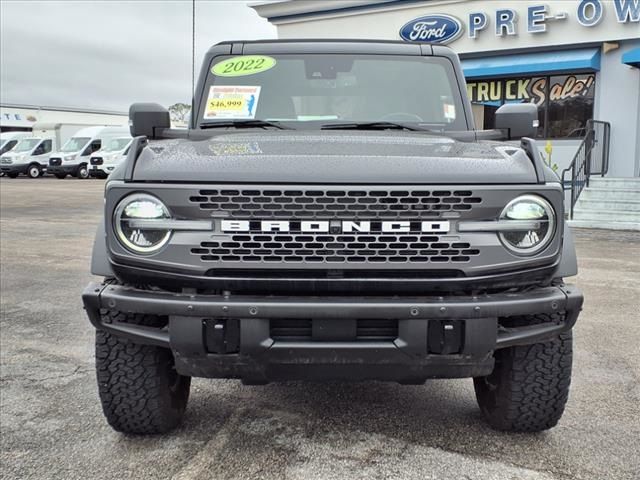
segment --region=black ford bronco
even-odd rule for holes
[[[105,281],[90,284],[83,294],[84,305],[96,332],[97,380],[104,413],[112,428],[125,433],[159,433],[178,426],[186,410],[191,377],[236,378],[250,385],[285,380],[383,380],[418,385],[432,378],[473,378],[479,406],[489,424],[497,429],[534,432],[550,428],[560,420],[568,395],[572,361],[572,331],[584,299],[580,291],[562,280],[577,273],[574,245],[564,218],[562,186],[556,174],[543,163],[533,140],[537,125],[537,108],[530,104],[505,105],[496,112],[496,131],[476,130],[458,57],[447,47],[382,41],[264,41],[219,43],[208,51],[197,83],[189,129],[170,129],[169,113],[157,104],[133,104],[129,112],[134,140],[127,158],[106,183],[104,220],[96,237],[91,270]]]

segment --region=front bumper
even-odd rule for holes
[[[47,168],[47,173],[54,174],[61,173],[73,175],[77,170],[79,165],[61,165],[53,166],[49,165]]]
[[[399,381],[405,383],[421,383],[427,378],[445,377],[450,378],[488,375],[493,369],[492,352],[496,349],[545,341],[573,327],[581,310],[583,295],[574,285],[538,288],[525,292],[463,297],[314,297],[195,295],[141,290],[107,283],[90,283],[83,293],[83,301],[91,322],[95,327],[136,342],[170,348],[174,353],[177,371],[185,375],[221,378],[241,378],[247,383],[263,383],[271,380],[292,379],[371,379]],[[343,326],[358,319],[381,319],[397,321],[397,338],[383,341],[337,340],[333,331],[321,332],[322,328],[343,331]],[[270,324],[282,320],[311,319],[320,325],[319,337],[306,340],[274,339]],[[120,322],[103,321],[100,309],[168,316],[168,325],[161,329]],[[429,325],[436,321],[438,326],[454,325],[459,337],[457,351],[432,353],[428,337],[435,331]],[[499,318],[536,314],[558,319],[524,327],[506,328],[499,324]]]
[[[88,170],[91,177],[96,177],[100,175],[109,175],[115,168],[115,166],[110,164],[103,164],[99,165],[90,165]]]
[[[0,172],[7,174],[25,174],[30,164],[4,164],[0,166]]]

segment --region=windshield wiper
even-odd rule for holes
[[[276,121],[254,120],[229,120],[225,121],[220,121],[204,123],[199,124],[201,129],[218,128],[262,128],[271,127],[283,130],[293,130],[292,127],[285,126]]]
[[[381,130],[392,129],[414,131],[420,131],[434,133],[441,133],[441,132],[423,127],[394,122],[380,121],[376,121],[374,122],[359,122],[337,123],[326,124],[321,126],[321,130],[347,130],[351,129],[358,130]]]

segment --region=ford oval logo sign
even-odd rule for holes
[[[442,44],[450,42],[457,38],[462,32],[462,24],[457,18],[447,15],[439,14],[437,15],[430,15],[417,18],[405,24],[400,30],[400,34],[401,38],[408,42],[431,43],[440,43]]]

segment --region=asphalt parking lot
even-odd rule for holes
[[[102,212],[102,180],[0,179],[1,256],[0,397],[1,478],[108,479],[145,478],[202,479],[519,479],[637,479],[640,471],[640,313],[640,233],[576,231],[581,274],[573,280],[585,291],[586,304],[575,331],[574,379],[567,410],[559,425],[549,432],[533,435],[497,433],[488,428],[481,419],[470,380],[438,380],[419,387],[380,383],[349,384],[314,384],[292,383],[250,387],[231,380],[194,380],[185,424],[171,435],[156,437],[126,437],[111,430],[102,417],[94,375],[93,332],[82,310],[79,294],[91,277],[88,271],[93,234]]]

